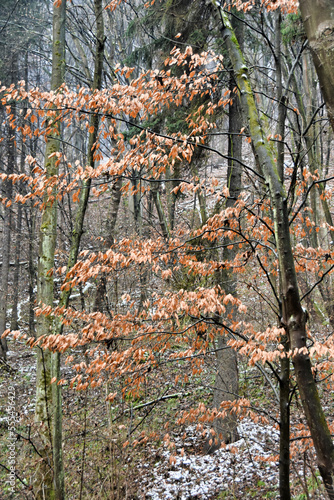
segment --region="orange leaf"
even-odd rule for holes
[[[73,201],[74,203],[78,201],[79,201],[80,188],[79,190],[78,188],[78,192],[77,190],[73,195]]]

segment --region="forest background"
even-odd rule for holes
[[[2,0],[1,4],[1,154],[0,158],[1,194],[1,392],[4,403],[1,416],[1,477],[6,498],[301,498],[334,498],[333,395],[333,327],[334,323],[332,185],[334,10],[331,0],[300,1],[300,12],[296,1],[235,1],[222,4],[206,0],[92,1]],[[238,479],[238,467],[230,478],[215,482],[208,490],[191,489],[196,480],[185,472],[186,457],[213,455],[219,463],[224,453],[245,459],[245,448],[255,473]],[[151,487],[159,469],[172,483],[169,493]],[[251,451],[245,429],[258,429],[255,452]],[[196,433],[190,446],[189,432]],[[181,477],[188,477],[187,489]]]

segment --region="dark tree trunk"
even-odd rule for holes
[[[28,286],[29,308],[29,336],[35,336],[35,317],[34,313],[35,303],[35,292],[34,292],[36,280],[36,267],[34,261],[34,256],[36,253],[34,248],[35,234],[35,227],[36,215],[35,211],[33,207],[33,203],[30,203],[30,207],[25,206],[24,210],[26,225],[28,232]]]
[[[6,329],[7,313],[7,307],[9,283],[10,254],[11,238],[12,210],[10,206],[6,206],[4,210],[3,231],[2,256],[1,277],[1,287],[2,299],[0,305],[0,337]],[[15,147],[13,139],[10,138],[11,132],[8,126],[7,153],[7,175],[11,175],[14,171],[15,159]],[[12,184],[11,180],[6,180],[4,183],[4,196],[9,202],[12,197]],[[2,338],[0,345],[0,357],[6,358],[7,346],[6,338]]]
[[[11,320],[11,324],[10,326],[11,330],[18,330],[18,312],[19,290],[20,262],[21,251],[22,227],[22,206],[19,202],[18,206],[16,218],[16,232],[15,243],[14,264],[13,287],[12,311]]]
[[[290,403],[289,399],[290,395],[290,383],[289,379],[290,373],[290,358],[283,358],[280,363],[281,369],[279,384],[280,412],[280,445],[279,468],[279,487],[281,500],[290,500],[291,496],[290,485]],[[284,141],[286,113],[286,98],[283,92],[282,64],[281,15],[280,8],[275,14],[275,55],[276,77],[278,108],[278,121],[277,132],[281,139],[277,143],[277,170],[280,181],[284,183]],[[286,334],[282,342],[285,348],[286,353],[289,349],[289,342]]]

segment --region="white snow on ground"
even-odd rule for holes
[[[212,496],[224,490],[231,491],[235,488],[239,490],[248,484],[256,485],[257,481],[261,478],[275,490],[278,485],[278,463],[270,461],[266,462],[259,460],[259,456],[266,458],[276,454],[278,449],[279,433],[270,426],[260,425],[244,419],[238,428],[241,439],[232,445],[228,446],[224,449],[220,449],[210,455],[187,454],[187,447],[192,447],[200,439],[199,434],[194,426],[190,426],[186,430],[187,437],[183,442],[180,437],[175,439],[176,449],[173,453],[167,450],[162,452],[163,460],[157,463],[152,471],[142,474],[138,482],[142,488],[146,482],[146,489],[144,498],[155,500],[181,499],[179,500],[215,498]],[[176,463],[170,465],[169,459],[172,453],[176,458]],[[230,452],[231,446],[237,449],[237,452]],[[184,447],[184,456],[179,454]]]

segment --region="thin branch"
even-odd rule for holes
[[[25,481],[21,479],[15,471],[14,474],[15,476],[25,487],[30,489],[30,486],[24,482]],[[0,466],[4,469],[10,473],[14,473],[4,465],[1,463],[0,462]]]
[[[321,277],[301,298],[301,301],[309,295],[314,289],[315,288],[320,284],[328,273],[333,269],[334,269],[334,263]]]
[[[160,402],[163,401],[170,399],[177,398],[183,396],[188,396],[192,393],[190,392],[186,393],[177,393],[163,396],[154,400],[150,401],[146,403],[143,403],[134,407],[130,409],[125,409],[124,413],[131,411],[133,411],[138,410],[151,405],[155,405]]]
[[[328,182],[329,181],[334,179],[334,176],[328,178],[315,181],[313,181],[307,190],[305,194],[304,198],[299,207],[293,216],[289,223],[290,226],[302,208],[305,204],[306,203],[309,192],[310,192],[314,185]]]

